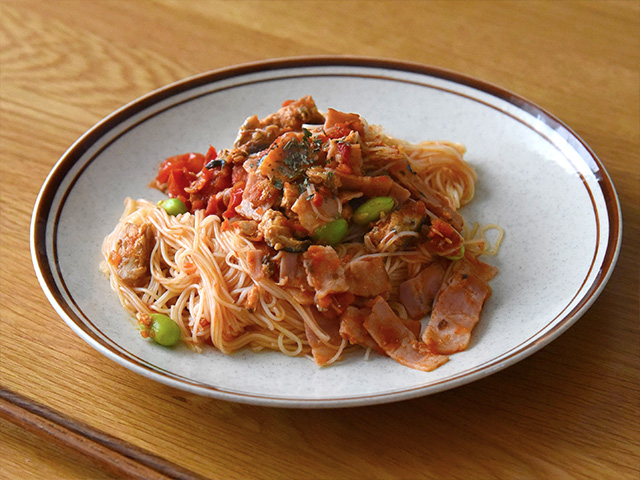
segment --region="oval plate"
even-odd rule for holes
[[[480,379],[531,355],[565,331],[584,313],[602,290],[615,265],[622,235],[619,201],[606,170],[587,145],[562,122],[529,101],[493,85],[452,72],[420,65],[371,59],[312,57],[254,63],[205,73],[154,91],[109,115],[77,140],[57,163],[44,183],[34,209],[31,228],[32,259],[42,288],[57,312],[80,337],[105,356],[140,374],[178,389],[226,400],[272,406],[317,408],[376,404],[427,395]],[[218,148],[231,147],[240,124],[250,115],[264,116],[278,109],[284,100],[312,95],[321,111],[330,107],[360,114],[372,124],[381,124],[389,134],[412,141],[449,140],[467,145],[466,159],[478,172],[477,198],[461,212],[467,221],[500,224],[507,233],[498,255],[487,260],[501,270],[492,283],[493,295],[487,303],[468,350],[452,356],[450,362],[430,374],[412,370],[382,356],[353,353],[336,365],[322,369],[306,358],[289,358],[279,353],[243,351],[226,357],[211,348],[199,355],[185,348],[165,349],[142,339],[100,270],[102,239],[114,228],[122,212],[126,196],[157,201],[163,194],[147,187],[162,159],[189,151],[205,152],[210,144]]]

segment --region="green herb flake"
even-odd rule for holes
[[[299,145],[295,139],[292,139],[288,141],[283,148],[284,151],[289,150],[295,146],[297,146]]]

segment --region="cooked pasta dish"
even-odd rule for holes
[[[484,233],[499,226],[467,226],[458,210],[473,199],[476,174],[463,158],[465,146],[447,141],[429,141],[413,144],[387,135],[380,126],[370,125],[359,115],[330,109],[321,114],[310,95],[287,103],[263,119],[251,115],[241,126],[232,148],[174,155],[161,163],[152,185],[168,197],[159,203],[126,198],[123,216],[103,244],[104,268],[121,302],[139,324],[143,335],[169,346],[182,341],[198,351],[208,343],[226,355],[244,348],[277,350],[288,356],[309,356],[319,365],[330,365],[354,350],[387,356],[408,367],[429,372],[448,361],[449,355],[466,349],[482,309],[491,292],[489,282],[498,271],[477,257],[495,254],[501,238],[488,243]]]

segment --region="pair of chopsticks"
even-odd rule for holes
[[[38,435],[65,447],[70,448],[86,456],[110,473],[129,479],[152,480],[204,480],[204,477],[172,463],[158,456],[71,418],[32,400],[0,387],[0,417]]]

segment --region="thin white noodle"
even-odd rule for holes
[[[348,343],[346,339],[341,339],[341,343],[334,356],[326,362],[327,366],[332,364],[339,359]]]
[[[381,127],[376,125],[366,125],[364,138],[365,142],[365,152],[383,160],[388,165],[381,165],[379,171],[368,174],[383,173],[391,161],[407,160],[418,178],[449,201],[451,207],[456,210],[470,202],[474,196],[475,190],[476,173],[473,169],[463,158],[466,148],[462,145],[451,142],[441,141],[428,141],[415,144],[387,135]]]

